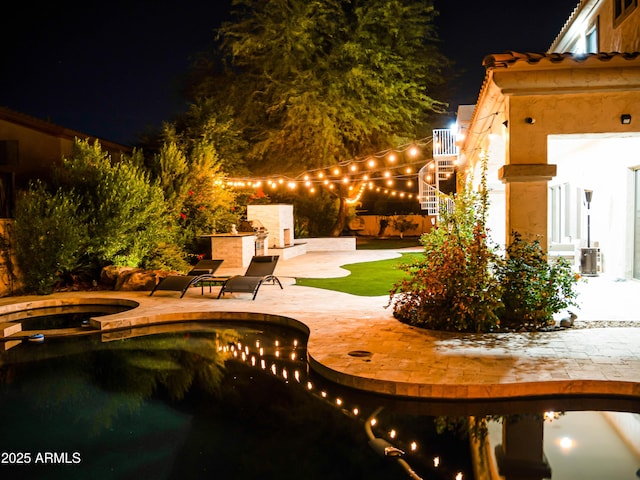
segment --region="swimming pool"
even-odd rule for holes
[[[590,472],[628,471],[635,457],[632,446],[638,433],[632,429],[618,439],[612,455],[608,445],[597,446],[598,457],[583,448],[586,440],[573,437],[566,424],[575,414],[598,415],[602,409],[629,415],[621,420],[632,427],[638,418],[638,399],[564,398],[501,402],[432,402],[386,397],[348,389],[324,381],[309,370],[306,358],[306,335],[296,330],[273,325],[211,321],[164,325],[154,335],[140,335],[141,329],[128,330],[126,335],[105,336],[90,334],[74,338],[52,338],[41,344],[22,343],[0,354],[0,404],[4,410],[0,426],[0,475],[4,478],[167,478],[278,478],[338,478],[408,479],[408,470],[394,458],[377,454],[387,445],[404,452],[402,460],[417,476],[427,479],[472,479],[474,474],[466,428],[469,417],[501,420],[522,417],[533,419],[529,427],[535,433],[542,426],[542,437],[528,436],[526,450],[543,449],[556,480]],[[493,450],[504,444],[504,430],[497,422],[488,422],[489,446]],[[557,438],[574,438],[573,451],[556,449],[551,441]],[[604,425],[598,424],[599,437],[604,438]],[[578,425],[588,425],[588,419],[579,418]]]
[[[373,406],[353,403],[334,395],[307,370],[305,341],[299,332],[279,327],[212,322],[175,326],[183,331],[104,342],[96,334],[68,339],[49,339],[41,344],[24,343],[1,354],[0,375],[0,403],[5,414],[0,422],[0,474],[4,479],[27,474],[43,478],[279,478],[362,478],[381,479],[406,478],[406,472],[396,464],[378,456],[370,446],[364,426]],[[443,458],[442,478],[451,478],[459,471],[471,479],[467,440],[448,433],[441,435],[441,445],[432,444],[415,453],[414,461],[433,456]],[[397,419],[400,446],[408,442],[409,427],[424,438],[434,436],[433,422],[426,416],[407,415]]]

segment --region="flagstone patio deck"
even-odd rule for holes
[[[340,265],[395,257],[402,251],[384,250],[359,250],[344,252],[313,252],[279,262],[276,272],[285,289],[269,285],[262,286],[254,302],[247,293],[216,299],[218,287],[201,295],[200,288],[191,288],[181,300],[176,292],[157,292],[151,298],[148,292],[116,292],[112,291],[60,293],[44,297],[13,297],[0,299],[0,306],[18,303],[45,300],[56,302],[95,298],[127,299],[140,303],[137,308],[122,313],[95,318],[91,322],[106,335],[126,335],[138,327],[156,325],[176,320],[225,319],[274,321],[281,317],[292,324],[304,324],[310,331],[308,350],[312,367],[331,381],[359,389],[386,394],[434,399],[468,399],[519,398],[546,395],[614,395],[640,397],[640,282],[591,277],[579,285],[581,303],[574,328],[561,331],[511,334],[464,334],[430,331],[408,326],[394,319],[386,297],[360,297],[327,290],[296,286],[294,277],[322,277],[347,275]],[[607,321],[605,328],[579,328],[597,321]],[[222,267],[217,273],[224,275],[243,272]],[[30,332],[21,332],[10,338],[22,339]]]

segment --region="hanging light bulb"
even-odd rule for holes
[[[397,158],[395,154],[394,153],[390,153],[388,157],[389,162],[393,163],[394,162],[395,162]]]
[[[412,158],[413,157],[417,156],[418,152],[418,151],[417,147],[414,146],[409,149],[409,154]]]

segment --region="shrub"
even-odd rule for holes
[[[19,194],[16,204],[15,234],[16,244],[16,257],[27,293],[46,294],[51,293],[57,283],[77,267],[87,235],[87,230],[83,215],[79,210],[79,200],[72,194],[65,194],[60,191],[53,194],[46,190],[43,184],[37,182],[30,185],[28,190]]]
[[[153,178],[160,186],[165,196],[168,220],[174,235],[173,241],[189,254],[197,253],[198,237],[204,234],[210,234],[216,231],[227,231],[231,224],[238,224],[239,216],[235,208],[236,200],[234,194],[224,186],[221,160],[214,144],[205,133],[192,139],[178,135],[173,128],[167,127],[163,133],[163,143],[158,153],[151,159],[149,167]]]
[[[394,216],[393,223],[394,228],[400,232],[400,238],[403,238],[404,232],[418,227],[418,224],[413,222],[406,217],[408,216],[402,215]]]
[[[142,266],[147,269],[153,270],[178,271],[185,273],[190,269],[189,264],[185,259],[184,251],[178,245],[167,243],[161,243],[151,251],[149,255],[145,258]]]
[[[421,237],[421,241],[425,249],[423,259],[403,268],[410,274],[409,278],[395,285],[390,293],[394,306],[394,316],[400,320],[410,324],[430,329],[479,332],[492,330],[500,323],[497,314],[501,306],[500,295],[500,286],[493,273],[494,266],[500,259],[488,244],[484,220],[483,200],[481,196],[465,190],[455,198],[453,212],[441,210],[441,225]]]
[[[503,287],[503,308],[500,314],[501,323],[504,328],[541,328],[553,322],[553,314],[576,304],[574,287],[578,277],[572,272],[569,262],[561,257],[550,263],[538,240],[526,242],[519,233],[513,233],[513,238],[506,252],[506,259],[498,268],[498,278]]]
[[[71,158],[64,158],[63,166],[56,174],[56,186],[65,194],[72,192],[77,196],[79,210],[87,220],[88,236],[86,243],[86,254],[98,264],[114,264],[120,266],[139,267],[146,256],[160,243],[170,240],[172,236],[168,223],[163,193],[158,185],[150,181],[136,153],[133,157],[122,156],[119,162],[113,162],[108,153],[103,151],[97,141],[91,144],[87,141],[76,140]]]
[[[487,332],[502,329],[536,329],[549,325],[554,314],[575,303],[576,294],[574,288],[577,279],[566,260],[549,263],[538,241],[527,242],[516,232],[506,251],[506,259],[497,254],[497,249],[488,245],[485,219],[488,203],[484,164],[480,193],[474,193],[465,189],[458,195],[450,198],[453,202],[453,211],[442,209],[440,213],[441,220],[437,228],[422,236],[421,241],[425,248],[423,259],[402,268],[409,273],[408,278],[396,284],[390,292],[390,302],[394,309],[394,316],[403,322],[429,329],[472,332]]]

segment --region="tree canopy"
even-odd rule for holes
[[[447,106],[430,95],[443,80],[443,72],[449,63],[438,51],[438,41],[433,21],[437,13],[431,0],[234,0],[231,20],[218,29],[218,46],[208,60],[198,63],[191,91],[195,103],[214,102],[220,111],[233,112],[234,123],[245,143],[241,161],[231,168],[247,168],[253,175],[280,174],[296,176],[307,169],[326,167],[418,138],[429,129],[429,118]],[[339,218],[334,234],[338,234],[346,219],[345,192],[335,192],[341,198]]]

